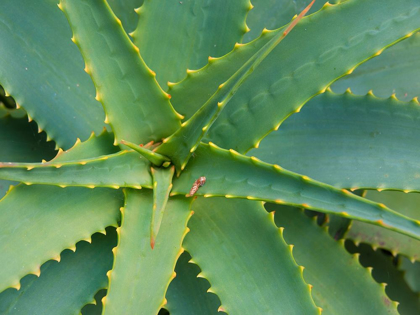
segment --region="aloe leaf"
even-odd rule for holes
[[[411,259],[420,260],[420,241],[411,238],[388,230],[380,227],[373,227],[362,222],[353,221],[350,228],[345,237],[352,240],[356,243],[367,243],[371,245],[375,248],[383,248],[392,252],[394,256],[397,254],[402,254],[407,256]],[[367,191],[366,198],[373,201],[385,204],[400,213],[414,219],[420,220],[420,215],[418,210],[418,206],[420,203],[420,194],[404,194],[400,192],[384,191],[386,192]]]
[[[155,74],[149,70],[140,55],[137,47],[133,45],[122,27],[121,22],[115,16],[105,1],[90,1],[78,0],[74,1],[62,0],[59,7],[65,12],[73,31],[72,39],[79,47],[86,63],[86,70],[91,76],[95,84],[97,91],[96,97],[103,105],[107,116],[105,121],[109,122],[115,133],[117,142],[123,139],[136,143],[146,143],[150,141],[159,141],[179,128],[180,124],[178,115],[173,109],[169,100],[170,96],[161,89],[154,78]]]
[[[159,167],[160,166],[167,164],[169,165],[170,163],[170,159],[158,153],[152,151],[148,149],[141,145],[137,145],[133,143],[123,140],[121,140],[121,144],[125,145],[139,153],[148,160],[154,165]]]
[[[121,21],[123,26],[127,33],[131,32],[137,27],[139,17],[135,10],[142,6],[144,0],[106,0],[114,13]]]
[[[169,137],[163,140],[163,143],[155,151],[169,157],[175,166],[178,173],[184,169],[191,155],[198,146],[201,140],[206,134],[208,130],[217,118],[222,110],[231,99],[242,84],[255,70],[259,65],[270,53],[289,33],[297,24],[311,7],[315,0],[313,0],[290,24],[283,32],[277,34],[265,45],[257,52],[236,72],[224,83],[220,85],[216,93],[187,121],[182,124],[181,128]]]
[[[210,289],[210,285],[207,280],[197,276],[201,271],[199,267],[190,261],[191,257],[186,251],[178,259],[175,270],[177,276],[175,278],[170,284],[166,295],[167,303],[166,307],[172,315],[194,315],[198,314],[203,315],[222,315],[227,313],[217,310],[220,306],[220,300],[215,294],[206,291]]]
[[[418,148],[420,109],[418,101],[402,102],[392,97],[387,99],[379,99],[371,94],[364,96],[357,96],[347,93],[340,95],[327,92],[311,100],[302,110],[285,121],[278,131],[272,133],[262,140],[258,149],[251,150],[249,153],[270,163],[276,163],[289,170],[312,177],[317,180],[342,188],[388,189],[410,191],[420,191],[420,167],[417,162],[420,152]]]
[[[400,262],[399,269],[403,271],[404,271],[404,277],[407,283],[414,292],[420,293],[420,261],[416,261],[412,262],[408,258],[401,256],[400,257]]]
[[[172,180],[174,173],[174,166],[165,169],[163,168],[156,168],[152,167],[151,172],[153,180],[153,203],[151,223],[150,230],[151,231],[150,240],[151,247],[153,250],[156,240],[163,218],[165,209],[169,198],[169,194],[172,188]]]
[[[187,69],[197,69],[205,65],[209,56],[216,57],[222,56],[231,50],[235,43],[239,42],[247,29],[245,22],[246,16],[251,7],[249,0],[227,1],[188,0],[178,1],[165,1],[165,7],[163,11],[161,2],[150,0],[146,0],[144,4],[137,12],[140,17],[136,30],[131,34],[134,40],[135,45],[140,48],[141,53],[149,67],[157,73],[157,78],[162,87],[166,87],[167,81],[177,82],[185,76]],[[171,53],[168,59],[168,52]]]
[[[19,279],[28,273],[39,274],[40,265],[50,258],[58,260],[60,252],[66,248],[73,248],[75,243],[80,240],[89,239],[94,232],[103,231],[107,226],[116,225],[119,215],[118,209],[122,198],[120,191],[107,189],[65,188],[42,186],[18,186],[13,189],[0,201],[0,230],[2,231],[0,251],[9,253],[0,257],[0,291],[9,287],[20,288]]]
[[[420,313],[420,297],[417,293],[413,292],[406,282],[405,283],[403,272],[399,271],[393,263],[392,261],[392,257],[386,255],[380,250],[373,250],[368,244],[361,244],[358,248],[349,242],[345,244],[347,248],[351,253],[360,253],[360,261],[363,266],[373,268],[372,275],[375,280],[380,283],[386,283],[386,292],[389,298],[399,303],[398,308],[399,314],[410,314],[415,315]]]
[[[344,92],[348,87],[356,94],[363,95],[372,89],[374,94],[380,97],[388,97],[395,93],[397,98],[404,101],[408,101],[415,97],[420,96],[420,83],[418,79],[418,74],[420,70],[420,61],[418,57],[418,52],[420,48],[420,33],[416,33],[412,37],[405,40],[386,50],[379,56],[370,60],[356,69],[353,73],[348,76],[342,78],[333,84],[331,88],[337,92]]]
[[[76,244],[75,252],[68,250],[62,252],[60,262],[54,261],[49,261],[41,266],[41,273],[39,278],[34,275],[28,275],[21,280],[22,286],[20,290],[9,289],[0,294],[0,312],[5,315],[20,314],[44,315],[47,314],[77,314],[84,305],[92,300],[95,294],[98,290],[107,286],[108,281],[106,273],[112,266],[112,261],[113,257],[111,249],[116,245],[117,239],[115,229],[107,229],[107,235],[97,234],[93,235],[91,240],[92,244],[85,242],[80,242]],[[10,303],[4,303],[9,299]]]
[[[107,290],[103,289],[97,292],[94,298],[95,298],[94,303],[96,304],[88,304],[83,307],[81,311],[81,314],[84,315],[101,315],[102,313],[102,299],[106,294]]]
[[[288,207],[272,205],[268,205],[268,209],[275,210],[275,223],[284,229],[284,237],[287,243],[294,245],[294,256],[297,263],[305,267],[303,274],[306,281],[313,286],[312,293],[315,303],[323,309],[323,314],[346,314],[350,311],[355,314],[398,314],[396,306],[385,294],[385,287],[375,282],[370,272],[359,264],[358,256],[351,256],[344,247],[342,242],[337,242],[332,239],[325,230],[321,229],[315,222],[306,216],[299,209]],[[349,288],[353,288],[350,294]]]
[[[67,149],[74,143],[77,137],[84,139],[88,138],[92,131],[99,133],[104,126],[103,121],[104,114],[100,104],[94,100],[94,87],[88,75],[83,72],[83,60],[77,49],[69,40],[71,33],[65,18],[56,7],[57,1],[53,0],[36,2],[29,0],[16,1],[8,0],[0,2],[0,37],[5,44],[1,45],[0,52],[0,84],[5,88],[6,92],[14,97],[19,106],[24,107],[30,117],[36,120],[41,130],[45,130],[50,138],[55,140],[58,146]]]
[[[122,211],[122,225],[117,230],[119,237],[118,247],[114,250],[114,266],[109,275],[110,282],[108,294],[103,300],[104,314],[137,314],[140,309],[142,314],[157,314],[159,310],[165,303],[165,294],[169,283],[175,275],[174,270],[177,259],[183,250],[181,247],[182,241],[187,231],[186,225],[191,214],[190,207],[190,200],[183,198],[171,198],[167,205],[162,224],[162,228],[153,250],[150,247],[150,224],[152,216],[153,197],[151,191],[142,191],[127,189],[126,194],[125,206]]]
[[[323,91],[336,79],[351,72],[358,64],[381,52],[386,47],[411,34],[420,27],[419,19],[420,5],[417,0],[404,0],[402,2],[374,0],[372,1],[346,1],[336,5],[330,5],[308,17],[304,18],[285,40],[284,45],[279,45],[262,63],[249,79],[241,87],[209,131],[205,139],[226,148],[232,148],[244,153],[251,148],[257,146],[262,137],[278,127],[282,121],[294,112],[298,111],[309,99]],[[204,68],[170,90],[175,108],[188,117],[187,113],[194,113],[207,97],[215,92],[218,86],[242,66],[250,56],[277,33],[282,32],[284,28],[273,32],[264,32],[260,38],[248,44],[239,47],[229,54],[210,63],[208,67]],[[343,25],[347,27],[333,28],[330,25]],[[322,45],[319,44],[319,34],[322,34]],[[382,13],[371,15],[379,9]]]
[[[240,200],[227,200],[223,198],[215,198],[207,199],[199,198],[193,203],[194,215],[188,224],[191,230],[184,242],[184,247],[191,254],[194,263],[198,264],[203,271],[199,274],[208,279],[211,284],[211,291],[219,296],[222,304],[219,310],[224,311],[229,314],[270,314],[274,310],[287,314],[318,314],[319,312],[312,299],[309,286],[305,283],[302,273],[303,268],[297,265],[292,254],[292,248],[284,241],[281,230],[277,229],[272,218],[264,209],[261,202],[256,202]]]
[[[420,221],[415,221],[388,208],[384,205],[372,202],[357,196],[345,190],[340,190],[331,186],[283,169],[279,166],[265,163],[253,157],[248,157],[231,150],[226,150],[219,148],[213,144],[201,144],[196,152],[196,156],[188,165],[179,178],[175,179],[172,194],[187,194],[195,180],[202,176],[206,177],[206,184],[198,190],[196,195],[202,195],[206,197],[221,196],[228,198],[246,198],[252,200],[259,200],[270,201],[281,204],[297,205],[309,209],[338,215],[363,221],[390,229],[420,240]]]
[[[248,13],[246,21],[250,31],[245,34],[242,42],[246,43],[259,37],[264,28],[271,30],[279,28],[290,22],[290,20],[307,6],[311,0],[252,0],[253,9]],[[326,0],[317,0],[309,11],[309,13],[317,11],[325,4]],[[331,3],[336,2],[332,0]]]
[[[28,185],[33,184],[40,184],[55,185],[63,187],[71,186],[90,187],[88,188],[101,187],[107,187],[117,189],[121,187],[130,187],[140,189],[142,186],[151,188],[152,180],[150,172],[150,165],[148,161],[137,153],[133,151],[120,151],[118,153],[80,160],[74,160],[67,162],[54,161],[43,163],[26,163],[0,162],[0,178],[9,180],[20,181]]]

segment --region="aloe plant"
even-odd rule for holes
[[[8,0],[0,2],[0,85],[0,129],[0,186],[3,197],[0,202],[0,313],[5,314],[205,314],[225,313],[232,314],[418,314],[420,308],[418,289],[420,218],[417,210],[420,172],[417,161],[420,111],[419,102],[418,55],[420,20],[419,0],[349,0],[340,2],[272,0],[203,1],[99,0]]]

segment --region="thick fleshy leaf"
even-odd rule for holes
[[[203,67],[207,62],[209,56],[219,57],[229,52],[237,42],[240,42],[243,35],[247,30],[245,23],[246,16],[251,7],[250,0],[224,1],[194,0],[172,1],[162,1],[146,0],[143,6],[137,11],[140,16],[139,23],[132,35],[135,45],[140,48],[141,53],[149,67],[157,73],[157,79],[162,86],[166,87],[167,81],[176,82],[180,81],[186,74],[186,69],[197,69]],[[165,9],[161,10],[163,5]]]
[[[381,204],[375,203],[355,195],[346,190],[340,190],[331,186],[283,169],[279,166],[265,163],[253,157],[248,157],[231,150],[226,150],[219,148],[213,144],[201,144],[197,150],[195,157],[188,165],[179,178],[174,179],[174,186],[171,194],[187,194],[195,181],[200,177],[206,177],[206,184],[197,190],[196,195],[202,195],[206,197],[221,196],[228,198],[245,198],[253,200],[259,200],[270,201],[281,204],[297,205],[309,209],[334,214],[367,222],[420,239],[420,221],[415,221],[392,210]]]
[[[281,122],[294,112],[298,111],[309,99],[323,91],[335,80],[353,70],[356,66],[402,38],[412,35],[414,31],[420,27],[420,3],[416,0],[404,0],[396,2],[391,0],[379,0],[365,1],[345,1],[333,6],[325,6],[323,10],[304,18],[288,37],[262,63],[249,80],[243,84],[207,134],[206,139],[226,148],[232,148],[240,152],[244,152],[257,145],[262,137],[279,126]],[[174,105],[182,114],[194,112],[216,90],[218,86],[234,73],[253,53],[274,36],[277,32],[265,32],[259,39],[236,49],[231,53],[220,59],[215,60],[199,72],[193,74],[170,91]],[[346,25],[346,27],[331,27],[331,25]],[[378,11],[381,14],[371,14]]]
[[[191,155],[198,146],[201,140],[206,134],[208,130],[216,120],[220,113],[235,94],[239,88],[269,54],[289,33],[297,24],[311,7],[315,0],[313,0],[288,26],[284,31],[278,33],[265,45],[259,50],[236,72],[227,81],[220,85],[218,89],[212,97],[187,121],[182,124],[181,128],[169,137],[163,140],[163,144],[156,149],[156,152],[169,157],[176,168],[178,173],[184,169]]]
[[[150,239],[152,250],[154,247],[155,241],[160,228],[169,197],[169,194],[172,188],[172,180],[174,173],[175,168],[173,166],[165,169],[163,168],[156,168],[152,167],[151,171],[153,179],[153,206],[151,222],[151,234]]]
[[[105,1],[67,0],[62,0],[59,7],[65,12],[73,31],[72,39],[79,47],[84,57],[86,65],[85,70],[91,75],[97,90],[96,97],[104,106],[107,117],[106,121],[110,123],[115,133],[117,143],[122,139],[139,144],[151,141],[159,141],[179,128],[180,124],[178,115],[173,109],[169,100],[170,96],[163,92],[154,78],[155,74],[149,70],[140,55],[137,47],[133,45],[122,27],[120,20],[116,18]]]
[[[71,186],[90,187],[88,188],[101,187],[109,187],[117,189],[120,187],[130,187],[139,189],[143,186],[151,188],[152,184],[152,178],[150,172],[150,163],[143,157],[136,152],[132,151],[121,151],[114,154],[101,156],[94,158],[79,160],[74,160],[67,162],[54,161],[43,163],[16,163],[10,162],[0,163],[0,179],[20,181],[29,184],[40,184],[55,185],[63,187]]]
[[[273,205],[267,205],[268,210],[275,210],[275,221],[278,226],[284,228],[284,237],[287,243],[294,245],[293,253],[297,263],[305,267],[303,275],[306,281],[313,286],[312,293],[316,304],[323,309],[323,314],[347,314],[350,309],[352,314],[398,314],[396,307],[385,294],[383,287],[374,281],[369,271],[361,266],[356,256],[349,255],[342,243],[334,241],[325,230],[318,226],[315,221],[306,216],[299,209],[295,208]]]
[[[19,280],[28,273],[38,274],[41,264],[52,258],[59,260],[60,252],[64,249],[74,247],[76,242],[80,240],[89,239],[93,233],[104,230],[108,226],[117,224],[122,196],[120,191],[100,188],[94,189],[70,187],[63,189],[58,187],[44,186],[24,186],[20,185],[11,190],[0,202],[0,251],[5,254],[0,256],[0,291],[9,287],[20,287]]]
[[[106,294],[107,290],[103,289],[97,292],[95,296],[95,304],[88,304],[83,307],[81,311],[81,314],[84,315],[101,315],[102,313],[102,299]]]
[[[251,150],[248,155],[253,155],[267,162],[278,164],[287,169],[313,178],[340,188],[348,188],[389,189],[409,191],[420,191],[420,165],[417,160],[420,153],[418,142],[420,135],[420,107],[418,102],[401,102],[394,98],[379,99],[370,94],[363,96],[357,96],[347,93],[340,95],[327,92],[312,99],[300,112],[289,117],[280,128],[263,139],[258,149]]]
[[[97,234],[92,236],[92,244],[83,241],[76,244],[75,252],[68,250],[62,252],[60,262],[50,260],[41,266],[41,273],[39,278],[34,275],[28,275],[21,280],[22,286],[20,290],[8,289],[0,294],[0,313],[5,315],[20,314],[42,315],[51,314],[79,314],[81,308],[87,303],[92,301],[96,292],[100,289],[106,287],[108,282],[106,272],[111,269],[113,257],[111,249],[116,245],[117,239],[116,230],[111,228],[107,230],[107,235]]]
[[[368,244],[362,244],[358,247],[354,246],[351,242],[346,243],[346,248],[352,253],[360,253],[360,261],[363,266],[368,267],[373,267],[372,275],[375,280],[380,283],[386,283],[386,292],[390,299],[398,302],[398,312],[403,315],[408,314],[416,315],[420,313],[420,297],[417,293],[413,292],[405,281],[403,272],[399,271],[392,261],[392,256],[387,255],[380,250],[374,251]]]
[[[418,74],[420,70],[420,61],[418,57],[418,52],[420,49],[420,33],[417,33],[411,37],[386,50],[379,56],[370,60],[356,69],[353,73],[339,80],[332,85],[332,89],[337,92],[343,92],[350,87],[353,93],[361,95],[365,94],[372,89],[374,94],[380,97],[388,97],[395,93],[398,99],[408,101],[415,97],[420,96],[420,82],[418,79]]]
[[[127,189],[125,205],[122,211],[122,225],[117,231],[119,235],[119,243],[114,252],[115,256],[113,269],[110,274],[110,284],[108,294],[103,301],[104,309],[103,314],[138,314],[140,309],[142,314],[157,314],[159,310],[165,303],[165,294],[169,283],[175,275],[174,270],[177,259],[182,252],[181,243],[187,231],[186,225],[191,214],[190,207],[190,200],[183,198],[170,198],[164,216],[160,233],[153,250],[150,247],[150,225],[152,214],[153,197],[151,191],[143,191]]]
[[[271,314],[275,310],[280,313],[287,314],[320,314],[310,295],[310,288],[305,282],[302,276],[303,269],[297,265],[292,255],[292,248],[287,245],[282,236],[282,230],[277,229],[271,216],[265,210],[261,202],[240,200],[228,200],[221,198],[214,198],[208,199],[198,198],[193,205],[194,215],[189,224],[191,230],[184,242],[184,246],[193,258],[193,262],[199,265],[202,270],[201,275],[209,280],[211,284],[211,292],[217,293],[223,305],[218,309],[231,314]]]
[[[105,116],[101,105],[94,100],[94,87],[88,75],[83,72],[83,61],[76,47],[70,42],[71,32],[64,15],[57,9],[57,0],[44,0],[35,2],[31,0],[6,0],[0,2],[0,37],[3,43],[0,48],[0,83],[5,88],[6,92],[13,96],[18,104],[26,109],[29,115],[37,121],[39,127],[47,132],[49,137],[55,140],[58,146],[66,149],[72,146],[78,137],[84,139],[88,138],[92,131],[99,133],[104,126],[103,120]]]
[[[362,222],[353,221],[350,229],[345,236],[348,239],[350,239],[357,243],[367,243],[371,245],[375,248],[383,248],[391,251],[394,255],[398,254],[402,254],[409,257],[411,259],[420,260],[420,241],[388,230],[380,227],[373,227]],[[368,191],[365,197],[376,202],[383,203],[402,214],[415,219],[420,220],[419,203],[420,205],[420,195],[415,193],[409,194],[405,194],[401,192],[385,191],[384,192]]]
[[[201,271],[199,267],[190,261],[191,257],[186,251],[178,259],[175,270],[177,276],[175,278],[170,284],[166,296],[168,303],[166,307],[172,315],[222,315],[226,313],[217,310],[220,306],[220,300],[215,294],[206,291],[211,287],[208,281],[198,276]]]

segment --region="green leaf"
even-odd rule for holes
[[[346,1],[333,6],[327,6],[322,10],[303,19],[288,37],[264,61],[251,77],[241,87],[210,130],[205,139],[226,148],[231,148],[240,152],[244,152],[257,145],[262,137],[279,126],[281,122],[294,112],[298,111],[309,99],[323,91],[335,80],[351,71],[359,64],[399,40],[410,35],[419,27],[420,3],[416,0],[404,0],[396,2],[391,0],[373,0],[371,1]],[[285,29],[281,29],[275,32],[265,32],[259,39],[238,48],[226,56],[213,62],[207,67],[177,85],[170,91],[175,108],[183,114],[194,112],[210,95],[256,51],[277,33]],[[336,29],[330,25],[347,25]],[[322,45],[319,44],[320,34],[322,34]],[[378,11],[381,14],[371,14]]]
[[[165,295],[169,282],[173,279],[176,260],[182,252],[181,244],[187,229],[186,225],[191,214],[189,200],[185,198],[171,198],[167,205],[162,224],[162,228],[153,250],[150,247],[150,225],[152,214],[153,197],[151,191],[142,191],[127,189],[125,207],[122,212],[122,225],[117,231],[119,235],[119,243],[114,252],[115,257],[113,268],[109,276],[110,280],[109,292],[103,301],[104,309],[103,314],[137,314],[140,309],[142,314],[156,314],[163,305]]]
[[[207,62],[209,56],[218,57],[228,53],[233,47],[235,43],[239,42],[246,31],[245,18],[251,7],[249,0],[226,1],[188,0],[176,1],[156,1],[146,0],[143,6],[137,11],[140,16],[139,23],[136,29],[132,34],[135,45],[140,48],[141,53],[149,67],[157,73],[157,79],[162,86],[166,87],[167,81],[177,82],[185,76],[187,69],[197,69],[203,67]]]
[[[335,242],[326,231],[320,228],[315,221],[305,216],[303,212],[296,208],[268,205],[268,209],[275,210],[275,223],[284,229],[284,239],[290,244],[294,244],[293,253],[297,263],[305,267],[303,275],[306,281],[313,286],[312,293],[316,304],[323,309],[323,314],[347,314],[350,309],[352,314],[397,314],[396,305],[386,296],[384,287],[374,281],[369,271],[361,266],[356,256],[349,255],[341,242]]]
[[[170,283],[166,296],[168,303],[166,307],[172,315],[221,315],[226,313],[217,310],[220,306],[220,300],[215,294],[206,291],[211,287],[207,280],[198,276],[201,270],[198,266],[190,262],[191,256],[185,251],[178,259],[175,270],[176,276],[174,280]]]
[[[420,33],[416,33],[411,37],[386,50],[379,56],[370,60],[356,69],[353,73],[339,80],[332,85],[332,89],[337,92],[343,92],[349,87],[355,94],[361,95],[365,94],[372,89],[374,94],[380,97],[388,97],[395,93],[397,98],[401,100],[408,101],[415,97],[420,96],[420,83],[418,79],[418,74],[420,70],[420,61],[418,57],[418,52],[420,48]]]
[[[174,179],[174,186],[171,194],[187,194],[197,178],[204,176],[206,180],[205,185],[198,190],[196,195],[204,195],[204,197],[224,196],[228,198],[246,198],[252,200],[260,200],[305,207],[303,208],[334,214],[367,222],[384,227],[415,238],[420,240],[420,221],[415,221],[392,210],[381,204],[375,203],[355,195],[345,190],[340,190],[331,186],[283,169],[279,166],[265,163],[253,157],[248,157],[231,150],[224,150],[211,143],[200,145],[194,158],[188,165],[179,178]]]
[[[20,287],[19,279],[29,273],[38,274],[40,265],[49,259],[59,260],[60,252],[66,248],[74,248],[76,242],[90,238],[92,234],[98,231],[102,231],[108,226],[117,224],[122,197],[120,191],[107,189],[67,188],[63,189],[58,187],[40,186],[33,186],[29,187],[20,185],[10,191],[0,202],[0,228],[1,232],[0,252],[7,253],[0,256],[0,291],[9,287]]]
[[[195,213],[189,224],[191,230],[184,242],[184,247],[191,255],[195,263],[202,269],[201,275],[209,280],[211,284],[211,291],[219,296],[222,304],[219,310],[232,314],[272,314],[274,309],[283,314],[315,314],[319,313],[310,295],[310,289],[302,277],[302,269],[295,262],[290,248],[283,239],[281,231],[275,225],[272,218],[264,209],[261,202],[256,202],[240,200],[226,200],[222,198],[213,198],[205,200],[200,198],[194,202],[193,207]]]
[[[277,29],[290,22],[291,19],[305,8],[309,4],[311,0],[252,0],[253,9],[248,13],[246,21],[250,31],[245,34],[243,38],[243,42],[246,43],[257,38],[260,35],[264,28],[271,30]],[[317,0],[309,12],[311,13],[318,10],[325,4],[326,0]],[[332,0],[331,3],[337,2]]]
[[[0,294],[0,310],[1,314],[30,314],[34,315],[59,314],[78,314],[81,308],[87,303],[92,301],[95,294],[98,290],[107,286],[108,280],[106,276],[106,272],[111,269],[113,256],[111,249],[116,245],[117,239],[115,229],[107,229],[107,235],[98,234],[92,235],[92,244],[85,242],[79,242],[76,246],[74,254],[71,250],[66,250],[61,253],[61,262],[53,261],[49,261],[41,266],[41,273],[39,278],[34,275],[28,275],[21,280],[22,286],[20,290],[9,289]],[[8,298],[10,303],[4,303]]]
[[[169,137],[163,140],[163,144],[156,149],[157,152],[166,156],[170,157],[177,170],[177,173],[184,169],[191,155],[198,146],[202,138],[206,135],[207,131],[216,120],[222,110],[236,93],[239,88],[269,54],[289,33],[297,24],[311,7],[315,0],[313,0],[290,24],[283,32],[278,33],[265,45],[258,51],[236,72],[227,81],[220,85],[218,89],[208,101],[187,121],[182,124],[181,128]]]
[[[131,32],[137,27],[139,17],[135,10],[143,5],[144,0],[106,0],[114,13],[121,21],[123,26],[127,33]]]
[[[84,57],[87,72],[91,75],[97,90],[96,98],[103,103],[107,117],[106,121],[110,123],[115,133],[117,143],[122,139],[137,143],[146,143],[150,141],[159,141],[179,128],[180,124],[178,115],[173,109],[168,96],[159,86],[154,78],[155,74],[149,70],[140,56],[138,48],[134,46],[123,29],[120,20],[116,18],[105,1],[94,1],[78,0],[72,1],[62,0],[59,7],[65,12],[73,31],[72,39],[79,47]]]
[[[71,33],[65,18],[56,7],[57,0],[45,0],[41,1],[23,0],[17,1],[8,0],[0,2],[0,37],[3,43],[0,50],[0,83],[5,89],[7,93],[13,96],[18,104],[26,109],[30,117],[36,120],[41,130],[45,130],[50,138],[55,140],[59,147],[70,148],[78,136],[83,139],[88,138],[92,131],[99,133],[104,126],[103,121],[104,114],[100,104],[94,100],[94,87],[89,77],[83,71],[83,61],[77,49],[69,40]]]
[[[67,162],[54,161],[43,163],[16,163],[10,162],[0,163],[0,178],[10,180],[20,181],[26,184],[40,184],[55,185],[63,187],[71,186],[90,187],[88,188],[101,187],[108,187],[116,189],[123,187],[130,187],[140,189],[142,186],[151,188],[152,184],[152,180],[150,172],[150,163],[136,152],[132,151],[121,151],[114,154],[80,160],[74,160]]]
[[[414,101],[409,103],[399,101],[394,98],[379,99],[370,94],[363,96],[357,96],[347,93],[341,95],[327,92],[311,100],[299,114],[292,115],[280,128],[263,139],[258,149],[248,152],[265,161],[278,164],[289,170],[306,175],[339,188],[391,189],[409,191],[420,191],[420,167],[417,162],[420,151],[418,147],[420,112],[419,103]]]
[[[388,230],[380,227],[373,227],[362,222],[353,221],[350,228],[345,237],[352,240],[356,243],[366,243],[370,244],[375,248],[383,248],[392,252],[394,256],[398,254],[402,254],[407,256],[412,259],[420,260],[420,241],[411,238]],[[402,214],[415,219],[420,220],[419,206],[420,202],[420,194],[404,194],[400,192],[386,191],[382,192],[368,191],[365,197],[373,201],[383,203]]]
[[[405,282],[403,272],[399,271],[392,262],[392,257],[388,256],[379,250],[375,251],[368,245],[362,244],[358,247],[356,247],[350,243],[346,243],[346,248],[352,253],[360,253],[360,261],[363,266],[369,267],[373,267],[372,275],[377,282],[387,284],[386,288],[386,292],[390,299],[398,302],[398,312],[403,315],[408,314],[416,315],[420,313],[420,296],[411,290],[407,283]]]
[[[102,299],[106,294],[107,290],[103,289],[97,292],[95,296],[95,304],[88,304],[83,307],[81,311],[81,314],[84,315],[101,315],[102,313]]]
[[[156,240],[162,221],[169,197],[169,194],[172,188],[172,180],[174,173],[175,168],[173,166],[168,168],[156,168],[152,167],[151,172],[153,180],[153,203],[151,223],[151,227],[150,228],[151,232],[150,239],[151,247],[153,250]]]

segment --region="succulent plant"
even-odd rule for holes
[[[3,197],[0,202],[0,314],[184,314],[345,314],[418,314],[420,310],[419,288],[420,230],[419,212],[420,170],[418,160],[420,107],[416,97],[420,90],[418,49],[420,45],[420,2],[416,0],[349,0],[340,2],[273,0],[202,1],[101,0],[5,0],[0,3],[0,103],[0,186]]]

